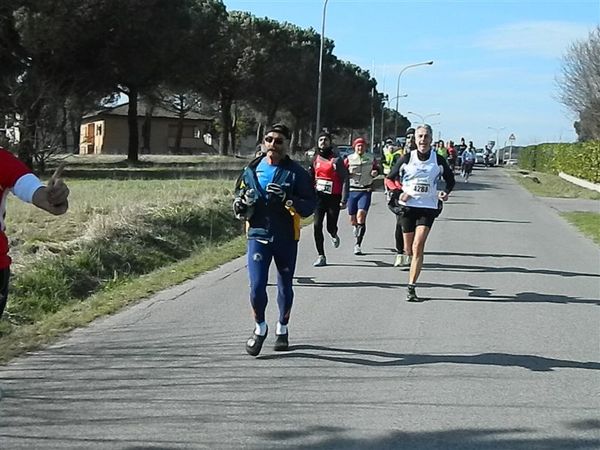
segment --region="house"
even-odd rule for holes
[[[82,120],[79,150],[79,154],[126,154],[128,149],[129,131],[127,118],[128,110],[128,103],[103,109],[84,116]],[[143,131],[146,113],[146,107],[141,101],[138,105],[138,128],[140,147],[140,153],[165,154],[172,153],[175,148],[175,143],[180,120],[176,113],[161,107],[153,107],[150,131],[150,149],[144,149]],[[215,153],[210,132],[213,119],[194,112],[189,112],[183,120],[183,130],[179,153]]]

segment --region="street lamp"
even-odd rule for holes
[[[316,124],[315,140],[320,132],[321,110],[322,86],[323,59],[325,32],[326,6],[327,7],[328,0],[324,0],[322,16],[322,26],[320,44],[319,68],[318,75],[317,109]]]
[[[394,133],[396,138],[398,134],[397,130],[398,126],[399,104],[400,92],[400,80],[401,76],[407,69],[419,66],[426,65],[433,65],[433,60],[429,61],[409,65],[404,67],[399,73],[397,81],[396,104],[396,111],[395,120]]]
[[[424,124],[425,124],[425,119],[428,117],[439,116],[440,114],[439,112],[425,115],[424,116],[414,112],[410,112],[410,111],[406,113],[409,114],[414,115],[421,119],[421,123]]]
[[[388,95],[385,95],[383,99],[382,109],[381,114],[381,130],[380,141],[383,141],[384,137],[384,121],[385,103],[388,102],[388,104],[397,98],[397,97],[394,97],[390,99],[389,100]],[[404,98],[408,96],[408,94],[403,94],[399,96],[400,97]]]
[[[497,146],[496,150],[496,154],[497,164],[500,165],[502,160],[502,156],[500,151],[499,134],[502,130],[506,129],[506,127],[497,128],[489,126],[488,125],[488,129],[492,129],[490,130],[496,131],[496,144]]]

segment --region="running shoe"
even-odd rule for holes
[[[356,244],[354,247],[354,254],[357,255],[362,255],[362,251],[360,245]]]
[[[339,236],[336,235],[331,238],[331,241],[334,248],[338,248],[340,245],[340,240]]]
[[[280,335],[276,335],[276,338],[274,346],[274,351],[287,351],[289,347],[289,343],[288,334],[282,334]]]
[[[403,254],[402,257],[402,261],[401,265],[404,267],[410,267],[412,260],[412,256]]]
[[[247,340],[246,345],[246,350],[249,355],[254,356],[258,356],[261,351],[264,342],[266,338],[268,333],[268,329],[264,336],[258,335],[254,332],[251,337]]]
[[[403,266],[404,264],[404,256],[406,255],[401,254],[397,254],[393,265],[395,267]]]
[[[326,261],[326,257],[323,255],[319,255],[317,259],[313,264],[313,266],[317,267],[326,266],[327,262]]]
[[[411,302],[419,302],[422,300],[416,295],[416,291],[414,286],[413,286],[408,285],[407,290],[406,301]]]

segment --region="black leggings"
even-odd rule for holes
[[[332,237],[337,236],[338,228],[338,221],[340,210],[341,195],[334,195],[317,193],[317,205],[314,214],[314,239],[318,255],[324,255],[324,243],[323,224],[326,217],[326,227],[328,232]]]
[[[402,217],[396,214],[395,240],[396,250],[398,254],[402,254],[404,250],[404,246],[402,226],[401,221],[402,223]]]
[[[10,273],[9,267],[4,269],[0,269],[0,318],[1,318],[5,308],[7,302],[8,294],[8,289]]]

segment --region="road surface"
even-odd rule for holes
[[[0,448],[7,449],[242,449],[570,449],[600,449],[600,250],[547,205],[516,185],[500,168],[476,170],[468,185],[460,181],[431,233],[417,294],[429,299],[419,304],[404,302],[407,273],[393,267],[393,215],[384,207],[383,194],[376,192],[361,256],[352,255],[351,231],[344,213],[340,219],[342,244],[338,250],[326,246],[329,266],[317,269],[310,227],[303,231],[295,289],[296,297],[290,328],[291,352],[272,352],[273,336],[268,339],[259,358],[248,357],[243,346],[253,327],[248,304],[247,277],[243,258],[75,332],[48,349],[18,359],[0,369]],[[276,304],[272,296],[267,315],[273,333],[276,321]]]

